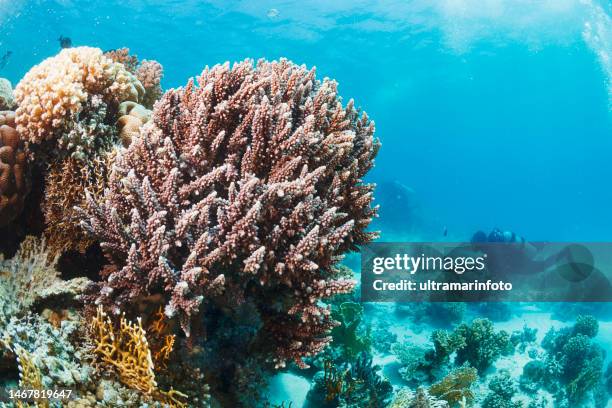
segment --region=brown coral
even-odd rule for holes
[[[5,110],[11,110],[15,108],[15,102],[12,87],[10,81],[4,78],[0,78],[0,111]]]
[[[98,155],[85,162],[80,161],[73,157],[69,157],[50,163],[46,179],[45,195],[43,200],[42,207],[45,217],[46,227],[44,233],[55,252],[61,252],[65,250],[75,250],[83,252],[94,242],[92,238],[84,232],[80,226],[81,218],[74,206],[85,206],[86,190],[95,197],[101,197],[107,184],[108,174],[115,152],[112,150],[103,154]]]
[[[0,111],[0,227],[8,224],[22,212],[25,198],[29,191],[30,185],[29,174],[27,168],[27,159],[24,146],[15,128],[15,113],[11,111]]]
[[[263,321],[261,334],[274,352],[277,365],[319,352],[331,340],[325,335],[334,324],[328,309],[319,306],[318,300],[352,290],[354,282],[335,279],[335,265],[343,253],[371,240],[374,235],[365,231],[375,211],[371,206],[373,188],[360,180],[372,166],[379,144],[373,137],[374,123],[355,109],[352,100],[344,108],[337,94],[337,84],[331,80],[316,81],[314,72],[285,60],[277,62],[261,61],[255,66],[248,60],[231,67],[227,64],[204,70],[197,85],[192,81],[184,88],[167,92],[154,108],[154,122],[142,126],[143,136],[134,140],[127,150],[118,155],[107,192],[101,202],[90,197],[84,227],[99,239],[113,266],[107,270],[107,280],[100,299],[121,308],[142,296],[161,291],[170,299],[165,314],[179,317],[184,330],[189,334],[191,320],[208,301],[232,308],[248,299],[259,307]]]
[[[162,95],[161,80],[163,76],[163,67],[159,62],[152,60],[143,60],[136,71],[136,76],[142,84],[145,90],[145,94],[142,102],[144,106],[150,109],[154,104]]]
[[[15,97],[19,106],[16,113],[17,129],[22,137],[35,144],[48,140],[57,139],[61,134],[69,131],[72,125],[78,121],[78,117],[89,97],[95,95],[100,95],[106,103],[118,104],[125,100],[137,101],[144,95],[144,89],[137,79],[120,64],[103,55],[100,49],[88,47],[63,49],[58,55],[47,59],[30,70],[15,88]]]

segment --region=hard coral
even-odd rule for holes
[[[154,104],[162,96],[161,80],[163,76],[163,67],[159,62],[152,60],[143,60],[135,72],[138,79],[143,85],[145,90],[145,94],[142,102],[145,107],[152,108]]]
[[[145,332],[139,318],[137,324],[129,322],[122,315],[118,329],[114,327],[114,322],[105,314],[100,306],[97,311],[97,315],[91,322],[91,334],[95,344],[94,352],[100,359],[102,363],[114,370],[122,383],[133,389],[141,392],[145,395],[170,407],[184,407],[187,405],[180,400],[185,397],[182,393],[172,389],[166,392],[159,389],[156,382],[152,357]]]
[[[15,102],[12,87],[10,81],[4,78],[0,78],[0,111],[5,110],[11,110],[15,108]]]
[[[133,139],[139,136],[141,127],[150,120],[152,112],[143,106],[131,101],[125,101],[119,107],[119,118],[117,122],[117,128],[119,132],[119,136],[124,147],[128,147],[131,143]]]
[[[15,97],[19,106],[16,113],[17,129],[23,138],[34,144],[39,144],[44,141],[55,140],[72,129],[73,124],[79,122],[78,118],[87,102],[89,97],[96,95],[101,96],[104,102],[118,105],[120,101],[129,100],[137,101],[144,95],[144,89],[137,79],[121,65],[104,56],[100,49],[88,47],[65,48],[57,55],[47,59],[30,70],[15,88]]]
[[[94,197],[101,197],[107,183],[108,173],[115,154],[113,150],[107,153],[97,155],[84,163],[72,157],[67,157],[62,160],[53,162],[49,165],[46,181],[45,194],[42,205],[46,223],[45,235],[51,244],[53,250],[59,252],[70,249],[83,252],[95,241],[80,228],[81,214],[75,210],[75,206],[85,206],[86,190]]]
[[[0,111],[0,227],[5,226],[18,216],[21,212],[23,208],[25,198],[29,191],[30,183],[25,147],[16,130],[15,117],[15,113],[11,111]]]
[[[7,324],[12,317],[19,316],[25,313],[45,289],[51,287],[58,278],[59,274],[55,268],[58,260],[57,256],[51,256],[44,240],[29,236],[22,243],[19,250],[13,258],[6,260],[0,253],[0,330]]]
[[[104,52],[104,55],[109,58],[115,62],[123,64],[124,66],[130,73],[135,74],[138,63],[138,59],[136,55],[131,55],[129,48],[124,47],[107,51]]]
[[[317,304],[317,300],[352,290],[353,282],[335,279],[335,265],[343,253],[371,240],[374,235],[365,231],[375,211],[370,207],[373,187],[360,181],[371,167],[379,145],[373,137],[374,123],[356,111],[351,100],[344,108],[337,95],[337,84],[331,80],[317,81],[313,72],[284,60],[277,62],[260,61],[255,67],[248,60],[231,67],[227,64],[204,70],[196,85],[191,80],[185,88],[168,91],[154,108],[154,121],[142,127],[144,134],[118,155],[108,190],[100,203],[90,197],[85,226],[100,241],[113,266],[109,269],[101,300],[122,307],[140,296],[161,291],[170,299],[166,314],[179,316],[183,329],[189,334],[191,320],[207,301],[232,308],[249,297],[263,313],[263,331],[279,365],[292,358],[301,364],[301,357],[319,352],[331,340],[324,335],[335,325],[328,310]]]

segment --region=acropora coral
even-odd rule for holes
[[[2,111],[0,105],[0,227],[5,226],[15,219],[21,212],[23,208],[25,199],[30,189],[30,177],[28,167],[26,149],[15,128],[15,113],[11,111]]]
[[[12,86],[9,80],[4,78],[0,78],[0,111],[7,110],[11,110],[15,108],[15,103]]]
[[[287,61],[253,63],[248,60],[231,66],[227,64],[205,69],[196,84],[191,80],[186,87],[168,91],[154,107],[153,121],[143,126],[142,135],[117,156],[108,189],[102,200],[89,199],[83,226],[99,240],[112,265],[105,271],[106,280],[99,301],[121,310],[140,297],[161,292],[168,297],[167,316],[178,316],[185,333],[190,335],[191,321],[209,303],[231,308],[248,301],[257,306],[264,322],[259,335],[264,336],[277,367],[290,358],[303,365],[302,357],[319,353],[331,340],[326,335],[335,324],[328,310],[316,301],[352,290],[354,282],[335,279],[335,265],[344,253],[370,241],[375,235],[365,230],[376,211],[370,207],[373,187],[360,181],[371,167],[379,145],[373,137],[374,123],[355,109],[352,100],[344,107],[337,95],[337,84],[330,80],[316,81],[314,71]]]
[[[159,62],[152,60],[142,60],[136,71],[136,76],[143,86],[145,90],[145,94],[142,100],[142,104],[147,108],[151,109],[156,101],[159,100],[162,94],[161,81],[163,74],[163,67]]]

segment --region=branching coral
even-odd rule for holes
[[[109,58],[115,62],[123,64],[124,66],[130,73],[135,74],[139,62],[137,56],[130,54],[130,49],[123,47],[125,48],[121,48],[105,51],[104,55]]]
[[[0,111],[0,227],[5,226],[18,216],[21,212],[23,208],[25,198],[29,191],[30,185],[30,179],[25,148],[15,128],[15,114],[11,111]]]
[[[465,345],[457,350],[456,363],[460,365],[467,362],[481,373],[503,354],[509,354],[513,349],[509,334],[503,330],[495,332],[493,324],[489,319],[475,319],[470,326],[464,323],[456,328],[455,333],[464,339]]]
[[[374,234],[364,232],[375,212],[370,206],[373,187],[360,181],[371,167],[379,144],[373,137],[374,123],[356,111],[352,101],[342,108],[334,81],[316,82],[314,72],[282,60],[278,62],[241,62],[230,68],[228,64],[204,70],[196,86],[192,80],[185,88],[168,91],[154,108],[154,123],[143,126],[144,134],[117,157],[108,192],[100,203],[90,197],[85,228],[99,239],[114,267],[108,269],[103,301],[122,307],[140,296],[161,291],[169,297],[166,315],[177,315],[187,335],[190,331],[190,319],[200,311],[204,300],[231,307],[251,298],[262,311],[262,335],[266,335],[277,365],[319,352],[331,340],[324,335],[334,326],[329,310],[317,304],[317,300],[352,290],[353,282],[334,279],[334,266],[343,253],[371,240]]]
[[[152,108],[154,104],[162,96],[161,80],[163,76],[163,67],[159,62],[152,60],[142,60],[136,71],[136,76],[143,86],[145,90],[145,94],[142,100],[143,105],[148,108]]]
[[[52,243],[53,250],[57,252],[68,249],[74,249],[82,252],[95,241],[81,229],[80,224],[81,219],[80,213],[73,208],[79,205],[85,205],[86,190],[94,197],[102,196],[108,178],[108,174],[115,152],[111,150],[106,153],[101,153],[84,163],[72,157],[68,157],[62,160],[51,163],[48,170],[45,194],[42,206],[47,224],[45,234]]]
[[[155,377],[153,362],[146,335],[140,320],[135,324],[128,322],[122,315],[118,328],[115,328],[113,323],[109,316],[104,313],[100,306],[91,324],[91,335],[95,343],[94,353],[100,358],[101,362],[115,371],[122,383],[162,403],[172,407],[186,407],[185,403],[181,400],[185,395],[173,389],[167,392],[158,389]]]
[[[106,104],[111,103],[116,105],[125,100],[138,101],[144,93],[144,89],[137,79],[124,68],[122,64],[116,63],[103,55],[101,50],[89,47],[77,47],[62,50],[58,55],[47,59],[30,70],[18,84],[15,89],[15,97],[19,107],[16,113],[17,129],[21,136],[30,142],[36,144],[51,140],[58,139],[61,135],[70,131],[75,123],[79,122],[78,118],[90,97],[100,96]]]
[[[10,81],[4,78],[0,78],[0,111],[5,110],[11,110],[15,108],[15,102],[12,87]]]
[[[58,278],[58,273],[55,268],[58,258],[50,255],[45,241],[28,235],[22,243],[20,248],[14,257],[6,261],[0,253],[0,329],[14,316],[18,316],[26,312],[42,292],[52,286]]]
[[[503,370],[490,381],[489,386],[490,391],[482,402],[482,408],[519,408],[523,407],[522,403],[518,401],[511,401],[517,390],[515,385],[508,371]]]
[[[543,380],[543,384],[549,391],[557,393],[556,398],[559,402],[564,401],[572,406],[582,404],[589,396],[593,396],[604,388],[603,379],[603,368],[605,356],[605,352],[591,340],[598,334],[598,321],[591,316],[579,316],[574,326],[558,330],[551,329],[546,335],[542,343],[543,348],[548,352],[545,361],[546,373]]]

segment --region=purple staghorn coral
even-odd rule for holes
[[[178,317],[187,336],[192,322],[209,302],[225,311],[246,302],[256,305],[260,313],[265,340],[275,349],[274,361],[278,367],[290,358],[302,365],[301,357],[317,353],[330,342],[326,332],[335,325],[328,310],[317,302],[321,299],[351,291],[355,282],[341,279],[335,267],[342,254],[372,240],[376,235],[365,231],[376,211],[371,206],[373,186],[362,182],[380,146],[374,135],[374,123],[355,109],[352,100],[344,108],[337,94],[337,83],[330,80],[316,81],[315,72],[285,60],[274,62],[245,60],[230,67],[229,63],[205,69],[195,84],[192,79],[186,87],[168,91],[155,106],[153,118],[131,145],[117,156],[108,189],[100,203],[89,197],[84,227],[99,240],[111,264],[105,271],[106,279],[98,301],[121,306],[157,292],[167,296],[166,315]]]

